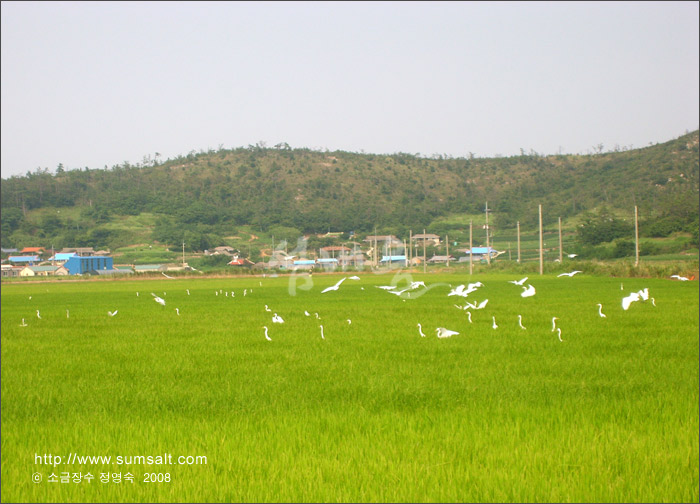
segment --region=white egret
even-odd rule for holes
[[[316,311],[315,314],[316,319],[319,319],[320,321],[320,317],[318,313]]]
[[[423,333],[421,324],[419,323],[418,322],[417,326],[419,330],[419,333],[421,337],[425,337],[427,336]]]
[[[284,323],[284,321],[276,312],[272,318],[273,323]]]
[[[640,299],[640,294],[637,292],[633,292],[627,296],[622,299],[622,308],[627,311],[633,301],[634,302],[641,300]]]
[[[180,309],[176,307],[175,310],[178,316],[180,315],[179,310]]]
[[[468,319],[471,324],[472,322],[472,317],[471,312],[468,311],[467,314]]]
[[[36,310],[36,311],[37,316],[40,320],[41,318],[39,310]]]
[[[396,286],[392,285],[388,285],[390,286],[375,286],[378,288],[385,290],[392,290],[396,288]]]
[[[321,338],[325,340],[324,334],[323,325],[319,325],[320,330],[321,334]]]
[[[528,277],[525,277],[520,280],[516,281],[509,281],[509,283],[512,283],[519,286],[523,286],[524,282],[527,281]]]
[[[556,329],[556,320],[558,320],[558,317],[553,317],[552,320],[552,331],[553,333]]]
[[[649,299],[649,293],[648,288],[645,288],[639,291],[638,292],[638,293],[643,301],[645,301]]]
[[[347,319],[348,324],[350,325],[352,323],[351,319]]]
[[[523,292],[521,293],[521,297],[529,297],[534,296],[536,292],[534,286],[530,285],[529,283],[527,287],[522,286]]]
[[[244,289],[244,296],[247,296],[247,289]]]
[[[217,291],[215,291],[215,295],[218,296],[219,294],[219,292]]]
[[[310,316],[310,313],[309,312],[305,310],[304,312],[305,316]]]
[[[267,341],[272,341],[268,334],[268,328],[267,326],[263,326],[263,327],[265,331],[265,337]]]
[[[673,274],[675,275],[671,275],[670,278],[675,278],[681,281],[687,281],[689,280],[687,277],[681,276],[677,274]]]
[[[30,301],[32,298],[31,294],[28,298]]]
[[[267,306],[269,305],[265,304],[265,310],[268,312],[272,312],[272,310]]]
[[[161,298],[153,293],[151,293],[154,298],[155,301],[163,306],[165,306],[166,303],[164,299]]]
[[[558,337],[561,342],[563,342],[563,340],[561,338],[561,330],[562,329],[558,328],[557,327]]]
[[[523,326],[522,321],[522,315],[519,314],[518,317],[518,322],[521,329],[526,330],[526,327]]]
[[[187,294],[190,295],[190,293],[189,289],[186,289]]]
[[[352,276],[348,278],[351,280],[360,280],[360,277],[356,276]]]
[[[576,270],[574,271],[557,275],[557,277],[561,277],[565,276],[572,277],[578,273],[581,273],[581,271]]]
[[[27,327],[27,323],[26,325],[25,320],[26,319],[22,318],[22,324],[19,325],[22,327]]]
[[[69,311],[70,310],[66,309],[66,317],[69,318]]]
[[[448,338],[454,335],[458,335],[460,333],[455,331],[447,329],[443,327],[439,327],[437,328],[436,329],[437,337],[440,338]]]
[[[621,291],[624,290],[623,283],[620,284],[620,289]]]
[[[465,291],[466,286],[464,284],[460,284],[449,292],[447,296],[451,296],[455,295],[463,297],[465,297],[468,295]]]
[[[137,290],[136,295],[138,297],[139,297],[139,293]]]
[[[655,299],[652,296],[651,301],[653,306],[656,307]]]
[[[602,313],[602,305],[603,304],[599,303],[597,305],[599,309],[598,312],[600,317],[602,318],[606,318],[606,315]]]
[[[225,294],[226,297],[228,297],[228,291],[226,291]]]
[[[495,319],[495,316],[492,316],[493,323],[492,326],[493,329],[497,329],[498,328],[498,324],[497,326]]]
[[[118,312],[118,310],[113,311],[115,312],[109,311],[108,310],[108,315],[112,317],[116,315]]]
[[[478,304],[475,308],[476,309],[482,309],[485,307],[489,300],[487,299],[485,299],[485,300]]]
[[[566,255],[570,258],[574,258],[577,257],[577,254],[573,253],[569,254]]]
[[[174,279],[174,278],[168,275],[163,272],[162,271],[162,275],[169,279]]]

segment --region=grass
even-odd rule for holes
[[[346,280],[337,292],[319,293],[341,276],[199,279],[6,285],[2,294],[2,501],[7,502],[340,502],[468,502],[493,501],[698,502],[698,291],[696,282],[675,282],[666,279],[530,276],[538,294],[522,299],[509,274],[401,276],[365,274],[360,281]],[[35,463],[35,454],[71,454],[112,456],[111,463],[60,464],[54,471],[93,472],[93,483],[46,483],[51,468]],[[117,465],[116,456],[164,454],[207,456],[207,465]],[[464,298],[448,297],[449,286],[478,280],[485,285],[467,299],[490,299],[485,309],[473,312],[473,324],[453,304],[464,304]],[[373,286],[423,279],[431,289],[405,301]],[[646,286],[657,304],[638,302],[623,312],[620,298]],[[99,472],[133,473],[136,483],[100,483]],[[433,333],[437,325],[456,330],[462,334],[440,341]],[[170,473],[169,483],[143,483],[146,473]],[[563,342],[551,330],[551,317],[558,316]],[[167,300],[164,308],[152,301],[151,291]],[[270,323],[274,311],[286,319],[284,325]],[[43,473],[43,483],[30,482],[34,472]],[[265,341],[262,326],[267,324],[273,342]],[[608,318],[596,315],[599,301]],[[418,336],[418,321],[429,337]],[[319,323],[324,325],[325,340],[320,339]],[[518,313],[528,330],[518,328]]]

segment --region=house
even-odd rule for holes
[[[311,259],[301,259],[293,261],[292,268],[294,271],[301,270],[310,270],[314,268],[316,264],[315,260]]]
[[[385,244],[391,247],[403,246],[403,242],[393,235],[368,235],[363,241],[371,244],[372,246],[375,242],[379,245],[380,243]]]
[[[71,274],[63,265],[55,266],[49,265],[44,266],[26,266],[19,271],[19,276],[23,277],[36,276],[62,276]]]
[[[450,261],[454,261],[456,257],[450,256],[439,255],[435,255],[426,261],[429,263],[433,263],[435,264],[442,263],[446,263]]]
[[[22,264],[26,263],[30,265],[40,262],[40,258],[36,255],[28,256],[10,256],[8,259],[9,262],[13,264]]]
[[[20,252],[20,254],[29,255],[29,254],[40,255],[46,251],[43,247],[24,247]]]
[[[19,277],[19,273],[24,268],[15,266],[2,264],[1,269],[1,274],[2,278],[6,278]]]
[[[425,246],[439,246],[440,242],[440,238],[439,235],[433,234],[416,234],[411,237],[414,242],[421,242],[419,243],[425,242]]]
[[[253,264],[254,263],[246,258],[240,258],[236,255],[231,261],[227,263],[227,265],[234,266],[252,266]]]
[[[63,248],[59,253],[70,253],[72,252],[79,256],[83,257],[97,255],[92,247],[80,247],[78,248]]]
[[[239,252],[237,250],[231,247],[227,246],[219,246],[210,251],[208,250],[203,251],[205,255],[221,255],[234,256]]]
[[[70,252],[72,253],[57,253],[48,259],[49,261],[53,261],[63,263],[72,257],[78,255],[74,252]]]
[[[135,272],[129,268],[127,269],[118,267],[113,269],[99,270],[93,272],[101,276],[104,275],[113,275],[128,274],[132,274]]]
[[[325,268],[326,269],[333,269],[337,267],[338,265],[338,259],[334,258],[319,258],[317,259],[316,260],[316,264],[321,266]]]
[[[389,255],[387,256],[382,256],[382,259],[378,262],[385,264],[404,264],[405,266],[406,260],[406,255]]]
[[[351,250],[350,248],[343,246],[327,246],[320,249],[322,256],[327,257],[335,257],[336,252],[350,252]]]
[[[102,256],[88,256],[86,257],[77,255],[70,258],[64,263],[65,268],[69,271],[71,275],[90,273],[100,270],[110,270],[114,269],[113,264],[113,258]]]
[[[0,252],[3,254],[5,254],[18,253],[18,249],[16,248],[0,248]]]
[[[338,259],[339,265],[345,267],[352,266],[356,266],[360,267],[364,266],[365,257],[361,252],[356,254],[347,254],[339,255],[337,259]]]
[[[502,254],[506,251],[498,251],[490,247],[472,247],[471,250],[469,249],[464,250],[466,256],[460,257],[459,262],[469,261],[469,257],[471,253],[472,260],[486,260],[487,256],[493,259]]]

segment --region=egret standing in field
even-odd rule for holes
[[[27,323],[26,325],[25,320],[26,319],[22,318],[22,324],[19,325],[22,327],[27,327]]]
[[[265,304],[265,311],[269,312],[273,312],[272,311],[268,306],[269,305]]]
[[[562,329],[558,328],[557,327],[558,337],[561,343],[562,342],[564,341],[561,338],[561,330]]]
[[[600,317],[602,318],[606,318],[606,316],[603,312],[602,314],[602,304],[600,303],[597,304],[598,308],[598,312]]]
[[[175,309],[176,313],[178,316],[180,315],[179,310],[180,309],[176,307]]]
[[[556,329],[556,320],[558,320],[558,317],[553,317],[552,320],[552,331],[553,333]]]
[[[274,313],[274,315],[272,318],[273,323],[284,323],[284,320],[276,313]]]
[[[189,289],[186,289],[187,295],[190,295],[190,293]]]
[[[263,326],[263,327],[265,331],[265,337],[267,341],[272,341],[268,334],[268,328],[267,326]]]
[[[37,317],[40,319],[41,319],[40,312],[37,308],[36,313]]]
[[[495,319],[495,316],[492,316],[492,318],[493,322],[492,327],[494,330],[498,328],[498,324],[497,326]]]
[[[521,329],[526,330],[522,323],[522,315],[519,314],[518,317],[518,322]]]
[[[69,318],[69,311],[70,310],[66,309],[66,317]]]
[[[421,324],[419,322],[417,325],[419,332],[419,333],[421,337],[425,337],[427,336],[423,333]]]
[[[323,325],[319,325],[321,336],[321,338],[325,340],[324,334]]]
[[[470,323],[472,323],[472,317],[471,312],[467,311],[467,316]]]

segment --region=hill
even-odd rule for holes
[[[60,165],[53,174],[47,168],[2,180],[2,246],[87,246],[115,248],[135,243],[155,241],[178,246],[184,241],[191,251],[217,246],[238,233],[266,233],[294,241],[300,234],[333,231],[365,233],[375,230],[407,237],[408,229],[428,229],[439,234],[464,227],[465,221],[454,216],[482,215],[486,201],[492,211],[492,225],[501,229],[513,229],[518,221],[524,230],[536,228],[538,204],[546,208],[545,225],[554,224],[559,216],[569,222],[593,222],[621,211],[628,214],[636,204],[651,236],[694,230],[697,243],[698,201],[698,130],[664,143],[643,148],[582,155],[543,156],[534,152],[503,158],[454,158],[443,156],[428,158],[406,153],[385,155],[292,148],[283,143],[270,148],[262,145],[195,153],[163,161],[148,158],[136,166],[126,162],[113,168],[65,170]]]

